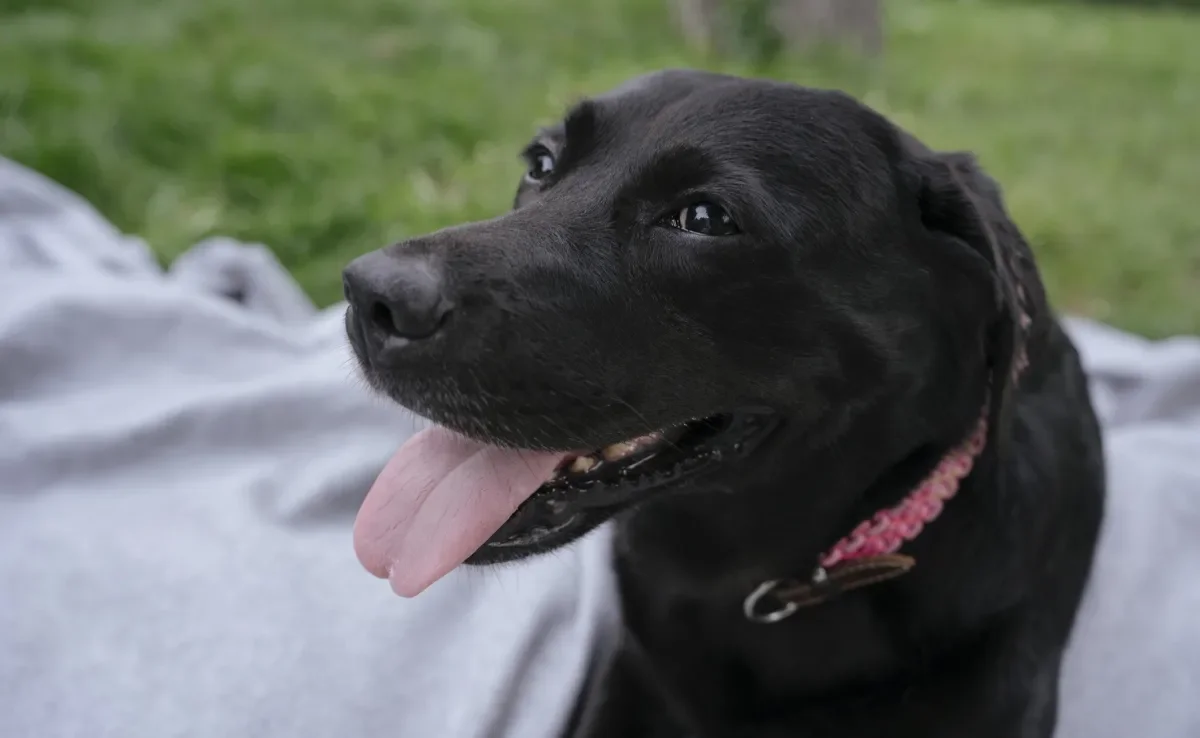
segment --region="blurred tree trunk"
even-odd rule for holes
[[[724,0],[671,0],[671,6],[677,23],[686,41],[691,44],[705,48],[714,47],[723,47],[728,40],[724,31],[718,34],[717,29],[728,23],[732,23],[732,19],[725,14]]]
[[[883,0],[769,0],[768,16],[771,24],[788,48],[797,49],[828,43],[853,46],[862,52],[873,56],[881,53],[883,44]],[[685,38],[691,43],[704,47],[727,48],[733,40],[730,36],[738,32],[737,5],[748,0],[671,0],[676,20]]]

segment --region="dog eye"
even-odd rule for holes
[[[710,202],[698,202],[684,207],[674,216],[670,220],[671,225],[684,231],[711,236],[726,236],[735,235],[741,231],[730,215],[721,207]]]
[[[529,180],[538,181],[543,179],[553,172],[555,165],[555,160],[553,156],[550,152],[543,149],[532,152],[529,157],[529,169],[526,175]]]

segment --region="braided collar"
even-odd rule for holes
[[[987,443],[989,426],[989,402],[986,398],[980,415],[971,433],[961,443],[946,454],[924,480],[896,505],[879,511],[859,524],[818,558],[817,566],[807,579],[773,579],[761,583],[744,600],[743,611],[746,618],[756,623],[774,623],[786,619],[800,609],[824,603],[844,592],[893,579],[906,573],[916,565],[916,559],[898,552],[905,543],[914,539],[941,514],[945,505],[954,497]],[[1011,377],[1014,382],[1029,364],[1023,346],[1015,356]],[[1032,320],[1023,313],[1018,320],[1023,330]]]

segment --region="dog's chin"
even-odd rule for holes
[[[567,454],[552,478],[531,495],[490,539],[465,562],[472,565],[486,565],[512,561],[551,551],[574,542],[607,521],[653,499],[692,488],[696,482],[727,467],[745,462],[780,423],[780,416],[763,410],[740,410],[688,422],[608,446],[589,454]]]

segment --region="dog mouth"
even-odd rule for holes
[[[467,559],[467,563],[482,564],[517,558],[556,548],[576,539],[616,515],[678,488],[693,477],[748,456],[776,424],[775,415],[760,411],[741,411],[705,417],[651,432],[586,453],[566,453],[553,470],[553,475],[530,495],[480,549]]]
[[[520,559],[567,545],[620,513],[667,494],[688,489],[694,478],[739,461],[752,453],[779,423],[778,416],[768,412],[739,410],[650,431],[590,452],[538,451],[498,446],[435,424],[409,438],[384,466],[361,506],[354,526],[355,551],[366,570],[389,580],[394,591],[403,596],[414,596],[462,563],[482,565]]]

